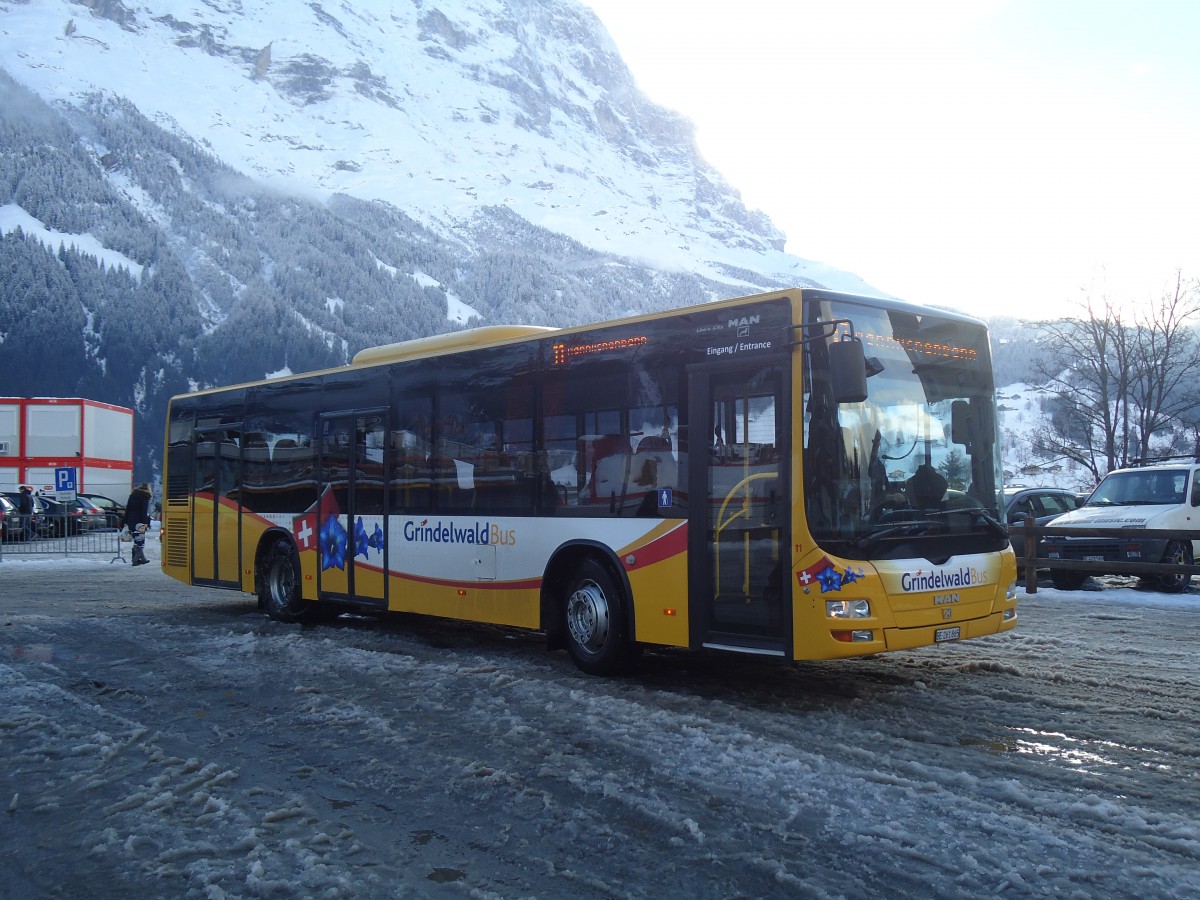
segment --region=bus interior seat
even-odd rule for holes
[[[671,452],[671,443],[669,438],[658,435],[649,435],[641,439],[637,446],[637,453],[654,452]]]

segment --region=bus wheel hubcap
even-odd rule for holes
[[[567,623],[572,638],[578,646],[590,652],[597,652],[603,647],[610,628],[610,614],[608,602],[599,587],[589,582],[579,587],[569,598],[567,609]]]
[[[284,607],[289,603],[293,585],[291,568],[286,561],[277,561],[272,567],[269,578],[270,591],[273,602],[280,608]]]

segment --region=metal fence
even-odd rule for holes
[[[45,515],[37,517],[39,521],[22,524],[6,520],[3,539],[0,543],[0,562],[6,557],[47,556],[87,556],[100,557],[107,555],[114,559],[122,555],[123,548],[117,527],[106,523],[103,527],[81,528],[67,516],[52,516]]]

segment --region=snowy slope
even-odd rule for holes
[[[1057,487],[1078,491],[1090,490],[1095,485],[1091,472],[1072,460],[1042,456],[1033,451],[1035,438],[1049,431],[1049,420],[1041,406],[1042,401],[1051,398],[1052,394],[1045,388],[1023,383],[1016,383],[997,389],[998,414],[1005,474],[1004,486]]]
[[[91,234],[75,234],[55,231],[15,204],[0,205],[0,233],[6,233],[18,228],[28,237],[35,239],[54,252],[64,247],[95,257],[98,263],[113,268],[123,268],[136,278],[141,278],[144,267],[120,252],[105,247],[101,241]]]
[[[0,54],[11,74],[46,98],[73,104],[94,90],[127,97],[147,116],[202,143],[225,163],[287,190],[324,197],[336,192],[387,201],[434,229],[450,234],[486,206],[505,206],[536,225],[568,236],[589,247],[649,263],[656,268],[744,282],[747,293],[762,285],[762,274],[786,282],[876,293],[855,276],[783,253],[784,237],[763,214],[746,210],[736,192],[695,153],[692,124],[678,114],[653,105],[641,94],[595,14],[575,0],[452,0],[439,4],[363,0],[326,6],[269,0],[181,0],[168,13],[145,2],[0,2]]]

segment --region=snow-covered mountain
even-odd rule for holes
[[[281,189],[323,200],[335,194],[387,202],[437,234],[452,235],[485,209],[501,207],[538,227],[657,270],[693,273],[714,283],[714,295],[729,296],[785,284],[814,284],[875,293],[857,277],[783,252],[784,237],[762,213],[745,209],[735,189],[697,155],[690,121],[645,99],[595,14],[576,0],[371,0],[303,4],[282,0],[181,0],[168,4],[94,0],[3,0],[0,4],[0,58],[14,77],[48,100],[77,105],[96,94],[125,98],[144,116],[178,135],[192,139],[232,168]],[[143,212],[154,215],[154,202],[130,193]]]
[[[163,5],[116,0],[0,0],[0,272],[0,380],[11,395],[83,396],[136,408],[139,479],[152,477],[168,398],[178,391],[342,364],[361,348],[475,324],[514,322],[562,326],[809,283],[876,294],[856,276],[784,253],[784,236],[697,154],[691,122],[643,96],[597,17],[577,0],[313,0],[179,0]]]

